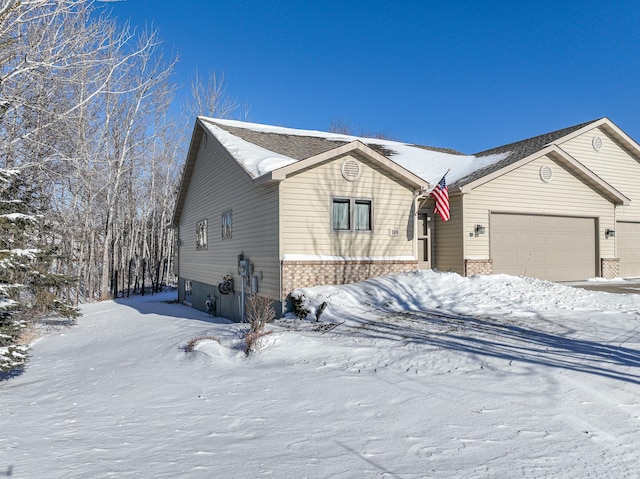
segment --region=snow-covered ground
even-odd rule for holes
[[[619,295],[583,290],[541,281],[505,276],[463,278],[455,274],[423,272],[383,277],[355,285],[315,288],[302,291],[312,313],[304,323],[291,317],[277,323],[258,354],[245,358],[240,335],[245,326],[218,320],[169,301],[165,295],[87,305],[76,326],[35,343],[29,365],[22,375],[0,383],[0,475],[22,478],[257,478],[387,477],[392,478],[540,478],[640,478],[640,295]],[[191,338],[208,334],[220,339],[201,341],[193,353],[181,349]],[[312,314],[323,301],[328,304],[318,324]]]

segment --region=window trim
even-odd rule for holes
[[[373,229],[373,201],[368,199],[359,199],[357,198],[353,200],[353,227],[354,231],[365,232],[371,232]],[[368,229],[362,229],[358,228],[357,215],[357,204],[364,204],[368,205]]]
[[[200,251],[201,250],[208,250],[208,218],[205,218],[196,222],[196,250]]]
[[[371,234],[374,230],[374,200],[370,198],[336,196],[331,198],[330,210],[331,231],[334,233],[360,233]],[[347,203],[349,209],[348,213],[349,217],[349,228],[343,229],[335,228],[335,213],[334,206],[337,202],[342,203]],[[356,227],[355,212],[357,203],[365,203],[369,205],[369,229],[357,229]]]
[[[351,231],[353,223],[352,220],[352,212],[351,199],[342,197],[334,197],[331,201],[331,227],[332,231],[337,232]],[[348,210],[348,228],[336,228],[336,222],[335,207],[337,203],[343,204],[347,204]]]
[[[229,209],[224,211],[221,215],[221,239],[223,240],[232,238],[233,226],[233,209]]]

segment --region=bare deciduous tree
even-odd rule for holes
[[[339,117],[332,120],[329,126],[329,132],[347,135],[353,135],[354,133],[351,124],[342,118]]]
[[[227,93],[223,74],[218,75],[216,72],[210,72],[207,78],[203,79],[196,70],[190,83],[190,95],[185,103],[184,108],[187,119],[191,120],[196,116],[202,115],[211,117],[228,118],[238,109],[240,105],[238,101],[230,97]]]
[[[69,285],[64,294],[76,302],[106,298],[125,290],[143,291],[146,285],[157,290],[169,277],[174,243],[172,230],[168,229],[181,164],[186,155],[186,142],[190,135],[183,120],[170,115],[175,87],[170,80],[176,59],[164,57],[157,31],[135,31],[128,25],[119,25],[91,0],[0,0],[0,169],[19,169],[32,189],[37,192],[38,210],[44,212],[46,227],[41,234],[43,241],[58,252],[50,268],[56,272],[78,278],[77,286]],[[227,95],[223,77],[214,73],[203,79],[195,73],[189,102],[182,110],[189,116],[188,129],[197,115],[229,117],[240,105]]]
[[[383,131],[377,132],[373,132],[364,130],[357,133],[349,122],[340,117],[339,117],[332,120],[329,127],[329,131],[333,133],[343,134],[346,135],[385,140],[392,140],[393,138],[387,133]]]
[[[0,0],[0,168],[18,168],[29,173],[29,180],[39,192],[39,201],[46,203],[49,228],[48,241],[61,252],[53,267],[78,278],[84,299],[106,298],[115,287],[114,277],[130,257],[144,258],[155,250],[166,259],[171,254],[165,248],[154,248],[151,243],[172,244],[166,238],[170,233],[165,227],[177,174],[177,151],[165,137],[172,129],[167,114],[173,90],[169,80],[176,60],[163,60],[157,32],[135,32],[127,25],[121,26],[97,10],[91,0]],[[156,235],[153,241],[143,235]],[[164,218],[164,226],[155,225]]]

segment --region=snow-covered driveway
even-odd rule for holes
[[[0,383],[0,475],[22,478],[125,477],[186,478],[419,477],[593,477],[640,478],[640,333],[640,296],[606,294],[507,276],[463,278],[455,275],[426,272],[386,277],[356,285],[303,290],[311,311],[323,301],[329,303],[321,319],[340,325],[328,331],[313,331],[317,323],[289,319],[276,326],[259,354],[245,359],[240,338],[241,325],[225,323],[157,296],[87,305],[77,326],[37,342],[29,367],[21,376]],[[196,352],[188,354],[180,349],[190,338],[205,334],[215,335],[221,342],[203,341]]]

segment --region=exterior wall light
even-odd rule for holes
[[[475,224],[474,230],[475,236],[484,235],[486,232],[486,227],[478,224],[476,226]]]
[[[606,230],[605,228],[605,238],[611,238],[615,237],[615,230],[607,228]]]

